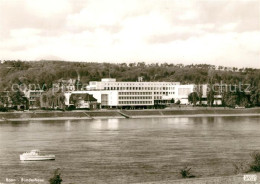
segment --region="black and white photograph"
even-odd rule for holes
[[[260,184],[260,0],[0,0],[0,184]]]

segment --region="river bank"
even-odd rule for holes
[[[17,121],[40,120],[62,120],[95,119],[104,119],[127,118],[152,118],[175,117],[203,117],[226,116],[260,116],[260,108],[242,109],[221,109],[217,108],[205,109],[199,109],[195,108],[196,109],[162,109],[140,110],[109,110],[87,111],[38,111],[16,112],[0,112],[0,121]]]

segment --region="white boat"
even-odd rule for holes
[[[40,150],[31,150],[30,152],[26,152],[20,155],[20,160],[23,161],[35,161],[50,160],[55,160],[55,155],[44,155],[40,154]]]

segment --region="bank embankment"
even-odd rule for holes
[[[212,109],[204,109],[184,110],[170,110],[166,109],[160,110],[130,110],[124,111],[122,112],[130,117],[128,118],[147,118],[152,117],[150,118],[161,117],[197,117],[226,116],[260,116],[260,110],[259,108],[251,109],[216,109],[210,108]]]
[[[71,120],[76,119],[74,120],[83,119],[102,119],[125,118],[152,118],[175,117],[203,117],[226,116],[260,116],[260,108],[244,109],[213,109],[215,108],[207,109],[197,109],[195,108],[191,110],[189,109],[162,109],[140,110],[109,110],[87,111],[40,111],[18,112],[4,112],[0,113],[0,121],[17,121],[40,120]]]
[[[32,111],[28,112],[5,112],[0,113],[0,121],[19,121],[40,120],[69,120],[90,119],[99,119],[124,118],[121,114],[116,111],[69,111],[65,112],[55,111],[40,111],[42,112],[36,111]]]

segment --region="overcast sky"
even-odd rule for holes
[[[260,68],[260,0],[249,1],[215,0],[186,1],[180,0],[74,0],[0,0],[0,60],[7,60],[15,59],[28,60],[53,59],[75,61],[119,62],[138,62],[143,61],[147,63],[156,62],[163,62],[188,64],[205,63],[217,65],[244,67],[255,67]]]

